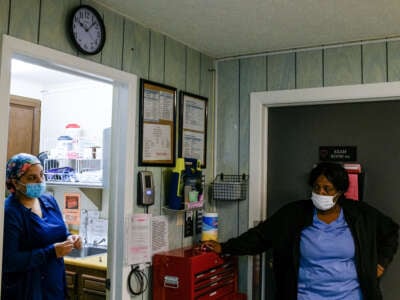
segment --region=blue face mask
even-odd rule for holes
[[[37,198],[44,194],[44,193],[46,190],[46,182],[42,182],[40,183],[31,183],[27,184],[19,183],[26,187],[26,192],[24,193],[25,195],[26,196],[30,198]]]

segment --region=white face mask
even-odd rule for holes
[[[331,196],[327,195],[322,195],[312,192],[311,199],[315,207],[320,210],[325,211],[331,209],[335,204],[334,199],[336,195]]]

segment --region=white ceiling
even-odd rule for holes
[[[43,90],[51,88],[56,87],[61,84],[74,84],[79,83],[86,79],[80,76],[75,75],[68,73],[49,68],[33,63],[21,60],[22,59],[12,59],[11,68],[11,80],[16,79],[27,82],[33,82],[39,86]]]
[[[304,47],[312,47],[340,43],[355,42],[364,40],[389,38],[400,36],[400,0],[394,0],[98,0],[98,2],[131,19],[153,30],[164,34],[214,58],[222,58]]]
[[[42,98],[42,93],[47,91],[66,87],[87,85],[96,82],[95,80],[74,74],[65,70],[58,70],[50,66],[43,66],[38,62],[24,60],[20,58],[12,59],[11,66],[11,83],[10,90],[11,94],[40,99]]]

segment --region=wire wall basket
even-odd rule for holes
[[[240,175],[227,175],[222,173],[217,175],[214,180],[211,184],[211,195],[214,200],[242,200],[246,199],[247,195],[248,183],[248,175],[244,174]]]

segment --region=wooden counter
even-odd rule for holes
[[[82,258],[75,258],[66,256],[64,257],[64,261],[66,266],[69,265],[79,266],[93,269],[102,270],[106,270],[107,268],[107,254],[105,253],[103,254],[90,256]]]

